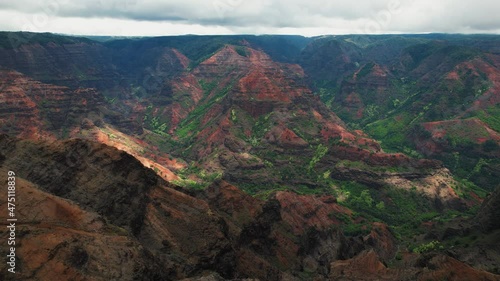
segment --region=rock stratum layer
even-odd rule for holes
[[[129,154],[105,145],[83,140],[57,141],[29,141],[10,138],[4,135],[0,139],[2,181],[6,180],[7,169],[16,171],[18,218],[17,231],[21,242],[17,247],[19,280],[50,280],[58,277],[67,280],[165,280],[195,277],[210,271],[225,278],[258,278],[262,280],[287,280],[300,277],[305,273],[320,280],[330,278],[354,278],[367,270],[379,276],[402,276],[402,272],[386,269],[380,260],[389,259],[396,253],[395,239],[385,224],[377,223],[367,237],[347,238],[331,226],[342,224],[332,214],[351,216],[351,211],[337,204],[332,196],[302,196],[289,192],[281,192],[264,201],[250,197],[235,187],[222,181],[215,183],[205,191],[193,193],[167,183]],[[482,280],[498,280],[497,276],[475,270],[451,258],[436,257],[430,260],[428,265],[420,265],[414,270],[406,269],[409,273],[424,271],[431,281],[450,275],[459,268],[464,273],[458,276],[478,277]],[[364,271],[350,270],[355,266],[361,267]],[[9,233],[2,229],[2,238]],[[4,264],[1,272],[7,277]],[[7,201],[2,201],[0,205],[5,208]]]
[[[16,172],[18,189],[18,276],[22,280],[237,280],[249,278],[271,280],[498,280],[500,258],[498,218],[498,187],[500,140],[498,121],[500,62],[499,37],[444,35],[348,36],[305,38],[298,36],[185,36],[98,41],[50,34],[0,33],[0,134],[0,179],[5,182],[8,169]],[[9,278],[4,264],[0,266],[0,280]],[[5,210],[7,202],[0,197],[0,207]],[[9,233],[3,228],[0,239]]]

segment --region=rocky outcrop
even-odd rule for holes
[[[439,161],[414,159],[400,153],[386,154],[378,143],[360,130],[352,130],[306,86],[307,73],[314,76],[321,98],[333,87],[341,93],[332,101],[342,105],[338,113],[356,120],[373,121],[394,113],[394,121],[421,122],[431,138],[416,139],[417,144],[434,148],[436,153],[454,149],[440,142],[440,131],[458,128],[481,146],[481,154],[495,160],[494,141],[498,141],[498,134],[477,118],[432,122],[423,122],[435,113],[433,97],[452,98],[465,72],[479,98],[472,106],[460,110],[470,114],[498,103],[497,56],[468,60],[457,66],[439,53],[419,62],[419,50],[406,50],[401,59],[395,46],[390,61],[402,59],[401,64],[393,67],[367,60],[358,41],[320,38],[304,50],[301,65],[276,62],[260,49],[245,41],[207,46],[202,50],[183,46],[192,39],[153,38],[149,39],[115,41],[104,44],[78,40],[69,43],[53,42],[26,43],[14,48],[0,49],[0,65],[24,71],[34,79],[10,70],[0,71],[0,129],[6,133],[30,138],[36,141],[0,137],[0,163],[2,171],[8,168],[18,172],[26,209],[34,212],[21,214],[28,220],[19,253],[28,279],[56,279],[47,268],[68,279],[161,279],[204,278],[213,279],[258,278],[262,280],[291,280],[304,278],[389,279],[415,279],[417,275],[432,279],[455,278],[449,273],[463,264],[444,255],[414,256],[392,267],[399,246],[389,227],[382,223],[370,223],[328,195],[298,195],[290,191],[268,192],[277,189],[296,189],[308,193],[348,187],[337,180],[362,183],[377,202],[390,203],[386,186],[415,191],[431,200],[424,210],[439,211],[445,208],[463,210],[473,204],[458,197],[461,187]],[[181,179],[171,171],[187,168],[190,161],[188,180],[223,177],[202,191],[185,190],[164,181]],[[476,218],[486,235],[494,235],[497,229],[496,192],[485,203]],[[446,252],[455,258],[468,262],[486,248],[486,244],[476,249]],[[363,223],[364,236],[343,236],[343,223]],[[462,275],[468,278],[488,278],[492,276],[466,267]],[[449,227],[441,237],[448,238],[469,233],[465,229]],[[438,81],[446,78],[437,92],[422,90],[426,82]],[[494,271],[495,253],[473,264],[488,263],[483,269]],[[259,199],[249,196],[237,188],[239,184],[259,193]],[[75,136],[97,141],[114,147],[78,139],[59,141],[53,140]],[[408,84],[406,73],[421,84]],[[384,48],[368,44],[366,52]],[[107,268],[103,252],[114,264]],[[404,105],[407,115],[396,112]],[[178,161],[167,152],[186,159]],[[47,245],[43,250],[36,239]]]
[[[126,230],[118,226],[111,220],[74,201],[67,200],[43,191],[36,185],[25,180],[21,176],[16,176],[16,216],[19,220],[16,224],[16,233],[18,238],[16,246],[17,261],[16,266],[16,279],[55,280],[111,280],[115,279],[128,280],[154,280],[168,278],[168,273],[138,241],[128,236]],[[0,267],[0,279],[9,281],[12,276],[7,270],[5,262]],[[0,173],[0,180],[6,181],[7,170],[3,164]],[[0,236],[9,235],[3,222]],[[7,201],[0,201],[0,207],[7,209]],[[4,222],[6,217],[3,213],[0,217]]]
[[[90,120],[94,125],[104,120],[130,134],[141,133],[143,129],[134,120],[130,120],[115,111],[105,108],[106,103],[104,97],[94,89],[78,88],[74,90],[66,87],[42,83],[34,80],[18,72],[3,70],[0,74],[0,96],[5,102],[1,104],[0,113],[0,128],[6,133],[13,135],[33,136],[51,133],[62,138],[68,137],[70,131],[75,127],[80,127],[84,119]]]
[[[67,225],[67,229],[59,233],[49,229],[45,231],[48,235],[62,236],[69,248],[81,247],[64,233],[77,231],[80,224],[89,221],[91,234],[83,234],[82,244],[95,236],[97,240],[106,243],[106,234],[98,229],[110,229],[129,236],[118,239],[116,248],[99,249],[100,244],[91,242],[77,250],[76,264],[80,266],[86,259],[95,261],[95,267],[88,269],[94,273],[106,272],[105,260],[97,255],[119,255],[120,248],[131,243],[138,249],[129,253],[130,264],[137,263],[142,254],[150,256],[131,269],[139,272],[150,266],[137,267],[145,262],[154,267],[156,263],[161,268],[138,278],[149,280],[156,276],[161,279],[175,279],[188,276],[208,267],[223,273],[228,273],[223,264],[230,269],[232,258],[226,258],[226,253],[230,252],[229,243],[223,231],[223,225],[217,217],[213,217],[207,204],[175,189],[156,175],[152,170],[146,168],[137,160],[125,152],[100,144],[82,140],[69,140],[64,142],[24,141],[1,136],[0,145],[0,152],[3,156],[1,166],[14,171],[19,178],[25,179],[36,185],[45,195],[62,201],[66,200],[78,212],[89,212],[100,216],[95,219],[84,218],[84,222],[78,222],[78,216],[71,215],[66,211],[57,212],[61,223]],[[45,205],[33,206],[41,214],[45,212],[43,208],[57,208],[55,204],[49,202]],[[121,276],[125,280],[132,280],[135,274]],[[47,251],[57,251],[57,242],[51,247]],[[46,217],[40,214],[38,220],[44,222]],[[27,271],[28,276],[37,272],[34,267],[31,272]],[[21,256],[26,261],[30,261],[30,256]],[[80,255],[88,256],[79,262]],[[108,275],[104,274],[99,280],[104,280]],[[75,269],[70,262],[67,267]],[[125,271],[130,269],[115,269]],[[227,259],[227,263],[220,260]]]
[[[450,153],[457,149],[457,143],[453,143],[449,140],[460,140],[459,146],[464,145],[468,141],[470,145],[476,145],[476,147],[469,149],[469,153],[479,154],[485,157],[498,157],[500,154],[500,149],[498,149],[500,142],[500,134],[490,128],[483,122],[477,118],[430,122],[420,124],[430,137],[426,138],[418,135],[415,140],[418,150],[428,156],[435,154],[439,154]],[[480,146],[486,142],[492,142],[492,148]]]
[[[224,178],[235,183],[264,182],[277,182],[281,184],[295,184],[318,185],[301,174],[292,182],[288,181],[289,171],[306,166],[311,173],[316,167],[321,174],[332,170],[332,166],[342,160],[357,161],[383,169],[390,167],[408,167],[419,171],[409,176],[403,174],[396,177],[402,181],[417,181],[426,176],[426,171],[438,167],[435,162],[413,160],[401,154],[386,154],[381,149],[380,144],[360,131],[352,131],[312,93],[305,83],[306,74],[299,65],[275,62],[265,53],[248,45],[224,45],[206,59],[193,63],[178,50],[151,39],[145,47],[134,42],[118,41],[108,45],[81,43],[74,45],[75,61],[92,52],[105,52],[114,49],[112,62],[117,68],[108,75],[122,75],[127,85],[107,92],[108,102],[96,90],[82,89],[77,90],[35,82],[25,77],[16,79],[22,91],[8,94],[24,102],[16,109],[4,109],[19,111],[19,122],[4,121],[4,132],[35,134],[40,127],[58,137],[78,136],[101,141],[102,137],[92,137],[103,133],[91,129],[93,124],[106,129],[106,123],[115,126],[123,133],[130,135],[144,134],[144,127],[169,139],[167,144],[157,138],[147,137],[147,153],[132,153],[157,168],[170,179],[175,178],[169,168],[154,159],[165,156],[148,147],[175,147],[177,156],[182,156],[187,161],[195,160],[201,169],[212,172],[223,173]],[[353,79],[379,89],[388,85],[389,73],[385,67],[373,63],[362,66]],[[27,54],[41,55],[52,49],[51,58],[65,57],[60,52],[61,44],[28,44],[21,47]],[[35,84],[52,92],[47,102],[21,96],[27,92],[25,84]],[[330,46],[341,49],[347,46],[354,48],[351,44],[332,42]],[[348,172],[330,173],[336,179],[344,179]],[[130,141],[116,145],[130,152]],[[94,69],[98,73],[109,67],[109,62],[103,62],[103,67]],[[40,76],[38,65],[30,73],[36,77]],[[89,68],[97,62],[90,61],[80,67]],[[374,178],[364,183],[377,185],[378,179]],[[343,60],[356,64],[349,56],[341,56]],[[325,147],[328,151],[324,157],[317,155]],[[106,131],[108,139],[117,134]],[[75,72],[68,71],[67,76],[74,76]],[[393,180],[381,183],[392,185]],[[98,86],[107,90],[111,87]],[[82,122],[85,118],[92,122]]]
[[[500,280],[500,276],[473,269],[471,267],[457,260],[447,256],[441,255],[431,255],[420,259],[418,263],[408,266],[403,269],[397,269],[389,268],[381,262],[379,256],[372,250],[364,252],[352,259],[334,262],[331,266],[330,280],[335,280],[430,280],[443,280],[443,279],[460,281],[473,280],[486,280],[491,281]]]
[[[6,102],[2,103],[1,116],[3,130],[8,130],[11,135],[22,134],[26,135],[46,131],[59,131],[63,128],[68,128],[78,124],[82,118],[91,114],[97,114],[98,108],[103,105],[103,100],[95,90],[85,89],[71,90],[65,87],[44,84],[33,80],[17,72],[11,71],[0,71],[0,81],[2,88],[0,93],[2,97]]]
[[[401,154],[386,154],[381,149],[380,144],[360,131],[349,131],[341,120],[322,103],[304,84],[304,71],[297,65],[278,63],[271,60],[269,56],[261,51],[245,46],[225,45],[209,58],[202,62],[188,74],[183,75],[182,87],[177,87],[173,94],[177,98],[189,88],[194,89],[189,100],[194,107],[178,107],[177,116],[185,116],[185,121],[181,123],[176,122],[170,130],[188,142],[187,157],[195,160],[202,169],[222,172],[225,179],[234,183],[281,182],[291,175],[286,170],[292,170],[299,166],[308,166],[318,147],[326,150],[326,156],[318,159],[317,167],[322,170],[331,170],[330,166],[340,160],[361,161],[368,165],[382,168],[393,167],[406,168],[417,171],[411,175],[399,174],[393,177],[412,182],[425,178],[429,170],[438,169],[442,166],[437,161],[415,160]],[[368,82],[379,86],[387,85],[387,70],[377,65],[371,65],[365,77],[385,77],[385,82],[378,82],[372,79]],[[304,179],[302,174],[294,178],[294,183],[310,185],[310,181]],[[294,161],[281,161],[267,155],[282,154],[282,159],[287,157]],[[350,171],[344,173],[331,173],[332,178],[344,179],[343,174],[349,175]],[[170,115],[169,108],[157,110],[159,115]],[[380,185],[392,185],[391,181],[382,180]],[[373,178],[365,182],[370,185],[378,180]],[[196,100],[193,95],[200,92],[204,94]],[[348,179],[358,181],[358,177],[353,176]]]
[[[314,228],[321,231],[329,229],[334,225],[340,224],[340,221],[336,218],[342,215],[351,216],[351,211],[350,210],[337,204],[336,198],[327,195],[323,196],[310,196],[298,195],[292,192],[277,192],[276,198],[280,203],[282,210],[281,215],[284,221],[293,227],[292,232],[298,235],[303,234],[309,229]]]
[[[78,278],[79,274],[86,274],[100,280],[119,275],[125,280],[131,280],[135,275],[126,272],[133,268],[139,275],[142,269],[151,271],[140,279],[151,280],[155,276],[161,279],[176,279],[195,275],[204,270],[216,271],[224,277],[247,276],[258,277],[264,280],[279,280],[281,270],[273,262],[274,256],[279,258],[281,266],[300,271],[301,259],[301,240],[287,234],[289,223],[305,225],[297,215],[295,221],[283,221],[281,217],[281,205],[276,199],[262,202],[248,196],[236,188],[223,182],[218,183],[196,198],[163,181],[151,170],[144,168],[139,161],[122,151],[100,144],[82,140],[73,140],[52,142],[20,140],[2,136],[0,141],[1,167],[15,171],[19,181],[29,180],[27,194],[34,191],[37,196],[25,200],[27,213],[19,214],[27,222],[31,216],[43,225],[50,222],[64,228],[44,228],[43,232],[28,232],[23,240],[29,247],[20,249],[20,258],[34,267],[25,267],[27,276],[34,274],[44,281],[51,276],[51,272],[37,271],[38,265],[48,262],[44,254],[29,255],[30,251],[36,251],[36,246],[27,242],[36,239],[45,240],[40,235],[54,236],[58,239],[46,243],[45,251],[59,253],[52,256],[53,262],[65,261],[60,270],[66,272],[68,278]],[[134,245],[123,259],[124,266],[109,267],[107,273],[102,273],[105,261],[99,257],[99,252],[111,257],[122,249],[123,245]],[[313,204],[333,205],[334,199],[326,199]],[[113,232],[117,232],[119,237],[107,237]],[[326,227],[330,221],[324,221],[322,228]],[[149,256],[139,263],[143,255]],[[259,260],[262,268],[254,263]],[[293,211],[285,208],[284,213]],[[37,264],[32,258],[40,259]],[[286,200],[296,200],[293,196]],[[153,268],[160,265],[161,270]]]
[[[398,250],[398,244],[396,239],[387,225],[377,222],[372,224],[372,229],[370,234],[363,238],[366,244],[373,248],[375,252],[380,258],[383,261],[388,261],[394,258]]]
[[[135,234],[139,232],[143,221],[147,203],[147,194],[150,189],[159,182],[154,172],[144,168],[140,162],[125,152],[98,143],[76,139],[50,143],[43,141],[38,142],[17,140],[2,136],[0,144],[1,153],[6,158],[2,165],[17,172],[18,176],[38,185],[43,190],[50,193],[76,202],[112,220],[115,225],[125,228]]]
[[[293,280],[305,274],[319,278],[374,278],[402,276],[413,278],[420,272],[442,276],[463,265],[447,257],[432,259],[427,267],[431,272],[420,268],[403,270],[387,269],[381,261],[390,260],[396,253],[396,241],[387,226],[379,223],[374,224],[370,233],[364,237],[345,237],[339,227],[343,222],[337,218],[351,216],[351,211],[337,204],[335,197],[324,195],[312,196],[300,195],[290,192],[277,192],[264,201],[251,197],[234,186],[219,180],[204,191],[188,191],[167,183],[129,154],[106,145],[78,139],[51,142],[15,139],[2,135],[0,139],[0,176],[5,178],[7,169],[15,171],[18,187],[19,209],[18,216],[22,240],[18,252],[22,277],[49,280],[54,278],[107,280],[117,278],[124,280],[176,280],[186,278],[200,278],[204,275],[219,279],[256,278],[263,280]],[[463,276],[492,278],[496,281],[495,276],[466,267]],[[5,206],[6,201],[0,202],[0,206]],[[0,267],[5,273],[5,264]]]
[[[264,136],[265,140],[272,144],[276,144],[284,148],[291,149],[298,149],[307,147],[308,143],[304,140],[295,134],[294,132],[287,128],[278,127],[274,127]]]

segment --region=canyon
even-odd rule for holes
[[[500,172],[499,100],[500,36],[433,35],[329,36],[310,38],[295,36],[191,36],[136,38],[102,41],[61,35],[2,32],[0,36],[0,173],[3,182],[8,170],[17,172],[20,220],[18,234],[22,242],[18,248],[20,280],[49,280],[58,276],[70,280],[314,280],[499,280],[498,176]],[[0,269],[2,278],[7,278],[5,264]]]

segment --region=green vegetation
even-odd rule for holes
[[[492,106],[484,110],[479,111],[477,114],[478,118],[480,119],[484,122],[492,129],[498,132],[500,132],[500,104],[495,105],[497,106]]]
[[[442,210],[437,201],[425,197],[414,187],[403,186],[395,187],[385,186],[383,180],[366,180],[372,175],[383,177],[385,173],[406,173],[407,179],[418,178],[410,166],[383,166],[369,165],[361,159],[357,161],[341,160],[332,151],[345,144],[339,139],[331,139],[329,144],[321,143],[320,126],[325,123],[316,121],[312,115],[314,108],[326,118],[325,109],[311,99],[287,105],[274,102],[280,110],[254,118],[239,106],[237,98],[230,99],[226,96],[239,81],[226,82],[226,77],[210,77],[211,73],[190,72],[191,77],[198,77],[203,96],[199,104],[195,106],[190,92],[161,92],[158,103],[140,86],[130,85],[133,97],[146,106],[142,123],[148,129],[143,139],[174,155],[198,160],[176,174],[181,178],[172,182],[187,189],[200,190],[221,178],[233,180],[235,185],[251,195],[265,200],[278,191],[292,191],[301,195],[333,194],[339,204],[350,209],[354,213],[331,212],[328,216],[341,222],[341,230],[348,236],[365,235],[370,232],[373,222],[381,221],[389,225],[392,233],[403,242],[412,244],[414,253],[427,253],[449,246],[443,241],[418,241],[429,225],[441,226],[457,218],[472,216],[477,209],[462,212]],[[428,43],[398,50],[405,56],[390,58],[392,50],[375,60],[387,74],[377,81],[378,67],[356,53],[363,51],[355,48],[352,54],[339,53],[332,56],[335,63],[329,62],[327,56],[321,56],[308,67],[313,68],[324,63],[325,72],[343,70],[331,76],[336,80],[317,78],[304,66],[307,75],[304,79],[319,79],[312,82],[319,98],[353,128],[362,130],[380,142],[385,152],[402,152],[412,157],[421,158],[414,140],[438,138],[422,126],[423,122],[472,118],[477,117],[494,130],[500,131],[500,106],[494,106],[469,113],[472,102],[468,97],[480,98],[491,86],[485,73],[465,70],[452,73],[459,80],[441,79],[448,74],[434,69],[456,70],[458,62],[472,58],[477,54],[471,50],[446,49],[440,44]],[[463,199],[476,204],[489,193],[483,189],[490,182],[498,181],[498,175],[492,172],[499,168],[500,161],[494,157],[500,146],[492,139],[478,145],[477,137],[488,137],[488,131],[473,127],[466,132],[460,124],[455,127],[443,127],[443,156],[430,155],[443,161],[453,172],[458,183],[451,187]],[[251,54],[238,37],[189,37],[145,39],[136,44],[116,41],[104,43],[119,53],[130,47],[131,52],[144,52],[144,45],[164,51],[170,47],[178,49],[189,57],[191,62],[187,70],[180,68],[178,75],[184,75],[227,44],[236,44],[234,49],[239,56],[247,57]],[[234,159],[224,158],[229,163],[227,173],[208,171],[206,167],[217,167],[222,146],[200,147],[199,132],[205,129],[215,131],[220,115],[209,112],[221,103],[233,124],[224,143],[233,153],[248,152],[251,156],[239,161],[260,165],[234,171]],[[309,147],[298,150],[281,147],[262,139],[270,130],[281,123],[309,143]],[[191,111],[180,123],[173,137],[168,134],[172,125],[166,106],[173,102]],[[58,36],[30,37],[31,42],[65,44]],[[354,182],[334,180],[345,177],[344,170],[365,174]],[[123,105],[118,97],[111,94],[105,96],[107,104],[116,109]],[[277,87],[300,86],[305,82],[299,77],[288,86],[280,76],[278,81],[273,81]],[[376,49],[376,43],[360,42],[355,38],[346,47],[353,45]],[[91,79],[78,66],[71,70],[79,79]],[[451,242],[463,245],[473,245],[469,237],[460,237]],[[210,148],[212,153],[203,159],[196,158],[198,150],[206,153]],[[421,65],[428,57],[440,64]],[[59,132],[64,137],[70,133],[65,125]],[[167,68],[168,61],[156,62],[159,67]],[[233,66],[226,66],[221,73],[230,73]],[[277,56],[288,51],[275,47]],[[234,74],[240,78],[247,73],[238,70]],[[301,57],[298,63],[306,64],[307,57]],[[347,61],[344,56],[348,56],[349,63],[338,65],[343,60]],[[3,37],[0,46],[5,47],[7,43]],[[167,75],[164,81],[178,77]],[[254,97],[249,97],[253,105],[257,104]],[[43,100],[41,107],[51,107]],[[141,76],[139,71],[127,75]],[[136,68],[145,70],[146,63]],[[283,72],[296,72],[290,67]],[[266,76],[275,70],[266,69]],[[327,54],[336,46],[330,45]],[[238,144],[245,141],[252,146]],[[353,77],[357,70],[357,82]],[[111,139],[118,138],[109,133]]]
[[[486,141],[482,144],[482,150],[485,152],[491,152],[498,151],[500,148],[499,144],[495,141],[490,139]]]
[[[321,87],[319,87],[317,93],[316,93],[327,107],[331,109],[333,107],[333,103],[335,100],[335,95],[338,91],[339,89],[338,87],[330,88],[323,86]]]
[[[415,247],[413,250],[414,253],[425,253],[433,251],[439,248],[443,248],[439,241],[431,241],[431,242]]]
[[[274,113],[272,111],[271,113],[264,115],[260,116],[255,122],[252,127],[252,135],[248,136],[242,135],[242,139],[249,143],[254,147],[257,147],[260,143],[261,140],[264,136],[271,128],[273,124],[272,118],[271,118]],[[248,116],[245,120],[252,120],[254,119]],[[269,159],[273,160],[276,158],[272,157],[266,157]]]
[[[177,136],[182,140],[185,140],[194,135],[200,130],[203,129],[201,125],[202,120],[203,116],[207,113],[208,109],[212,107],[216,103],[217,103],[228,94],[232,87],[232,83],[214,94],[213,91],[216,91],[214,84],[214,82],[207,84],[201,84],[206,89],[204,98],[200,101],[199,105],[194,110],[189,113],[188,117],[181,122],[178,127],[176,131]]]
[[[457,194],[458,195],[463,198],[470,199],[471,199],[469,194],[472,192],[481,198],[486,198],[488,194],[488,192],[467,179],[463,179],[456,177],[455,176],[455,180],[458,184],[458,186],[453,186],[454,189]]]
[[[39,44],[44,46],[50,43],[61,45],[65,44],[86,43],[91,43],[95,42],[87,38],[68,36],[59,35],[48,33],[19,32],[0,32],[0,47],[6,49],[11,49],[26,44]]]
[[[239,55],[243,57],[247,57],[249,56],[249,52],[247,51],[246,47],[242,46],[237,46],[236,45],[235,50]]]
[[[235,109],[231,109],[231,120],[234,122],[238,121],[237,120],[236,111]]]
[[[346,223],[344,218],[341,221],[345,222],[344,233],[353,235],[357,233],[362,233],[367,231],[365,226],[371,222],[378,221],[382,221],[388,224],[394,232],[397,237],[404,238],[412,237],[421,231],[420,226],[422,223],[441,218],[446,219],[451,215],[438,213],[427,199],[420,194],[415,190],[407,190],[385,186],[382,190],[378,189],[371,189],[364,185],[356,182],[333,181],[332,185],[338,187],[331,191],[338,199],[339,203],[355,211],[355,217],[364,218],[358,224],[350,221]]]
[[[372,70],[375,65],[373,62],[369,62],[371,63],[368,63],[364,66],[362,68],[358,73],[358,78],[362,78],[368,75]]]
[[[317,163],[325,156],[328,151],[328,147],[327,147],[322,144],[318,144],[317,146],[313,157],[309,163],[308,167],[308,171],[311,172],[314,168]]]
[[[354,49],[345,41],[354,44],[370,54],[368,58],[384,68],[394,66],[394,62],[402,63],[402,68],[387,69],[388,75],[380,76],[380,81],[366,78],[376,66],[374,62],[357,58],[359,65],[346,63],[342,65],[347,69],[338,75],[343,80],[326,79],[329,75],[313,72],[322,69],[321,61],[314,62],[319,65],[313,68],[312,83],[316,93],[326,105],[330,108],[353,129],[360,129],[379,141],[385,152],[401,152],[415,158],[430,157],[443,161],[446,167],[461,178],[468,179],[483,188],[494,185],[500,166],[500,162],[492,158],[500,146],[491,140],[478,145],[478,139],[487,138],[489,134],[485,129],[468,122],[468,118],[476,117],[483,121],[493,130],[500,131],[500,105],[491,106],[485,110],[473,105],[477,101],[485,104],[494,84],[490,81],[491,73],[480,67],[481,61],[494,64],[488,57],[483,55],[469,39],[459,36],[451,36],[442,42],[434,41],[438,36],[426,36],[374,37],[369,40],[345,36],[314,41],[318,52],[327,47],[333,52],[341,45],[342,51],[353,50],[351,59],[354,60],[359,49]],[[424,141],[432,137],[431,132],[417,128],[421,123],[448,120],[464,120],[465,123],[458,122],[456,126],[448,125],[442,129],[444,136],[442,140],[432,139],[437,144],[435,148]],[[323,57],[329,63],[338,63],[336,56],[329,59],[327,51]],[[404,59],[398,56],[395,61],[386,57],[392,50],[394,56],[404,55]],[[418,68],[418,73],[408,74]],[[357,71],[357,81],[352,79]],[[450,45],[446,40],[454,41]],[[439,68],[430,66],[439,65]]]
[[[409,146],[409,144],[406,138],[406,131],[412,118],[407,115],[401,115],[403,116],[392,117],[372,123],[365,127],[365,131],[373,137],[381,142],[381,146],[389,151],[402,151],[404,147]]]
[[[409,167],[401,166],[375,166],[367,164],[363,161],[359,161],[341,160],[335,166],[337,167],[355,169],[366,171],[369,171],[381,173],[400,173],[409,172],[413,171],[413,168],[408,166]]]
[[[282,185],[275,183],[259,184],[243,183],[239,183],[238,187],[247,193],[252,195],[257,198],[264,200],[268,200],[269,196],[278,191],[285,191],[290,189],[288,186]]]
[[[204,170],[199,167],[193,162],[188,167],[177,172],[180,179],[172,181],[174,184],[190,189],[200,190],[204,189],[217,180],[221,179],[223,175],[221,172],[212,173],[208,173]],[[190,179],[196,176],[197,180]]]
[[[172,183],[179,186],[189,189],[198,190],[202,190],[206,188],[206,185],[190,179],[181,179],[177,180],[173,180]]]
[[[347,224],[343,226],[343,229],[344,235],[349,236],[368,235],[371,231],[371,224],[367,223],[362,223],[356,224],[350,223],[352,224]]]
[[[168,117],[159,115],[156,116],[152,113],[156,111],[162,112],[162,108],[155,108],[150,104],[146,109],[142,122],[143,121],[144,126],[157,134],[158,134],[165,137],[170,137],[167,133],[168,130],[170,126],[169,122],[170,122],[169,118]]]

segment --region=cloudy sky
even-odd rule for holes
[[[495,0],[330,0],[139,0],[1,0],[0,5],[0,30],[47,32],[88,35],[144,36],[190,34],[299,34],[309,36],[326,34],[389,33],[415,33],[438,32],[461,33],[500,33],[500,1]]]

